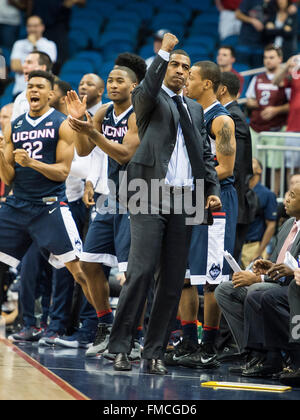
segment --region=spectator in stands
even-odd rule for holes
[[[243,0],[240,5],[236,12],[236,18],[240,20],[242,23],[239,39],[239,43],[241,46],[245,46],[247,51],[248,51],[247,64],[252,67],[257,67],[261,66],[261,58],[259,53],[262,47],[262,35],[264,28],[264,17],[263,0]]]
[[[266,187],[261,184],[260,182],[262,171],[262,165],[257,159],[253,158],[253,177],[250,179],[249,186],[253,189],[257,196],[257,211],[255,219],[250,225],[246,237],[245,243],[242,249],[241,262],[244,269],[254,260],[266,256],[265,249],[275,233],[277,214],[277,203],[275,194]]]
[[[273,83],[278,86],[282,86],[291,88],[290,104],[286,132],[295,132],[300,133],[300,120],[299,116],[300,108],[300,55],[296,55],[291,57],[283,67],[279,69],[273,80]],[[296,173],[300,171],[300,152],[290,151],[285,151],[285,165],[287,169],[287,176],[289,177],[291,170]],[[300,138],[294,137],[295,138],[290,137],[285,139],[285,145],[288,146],[300,147]]]
[[[0,43],[1,47],[5,47],[6,48],[11,49],[14,43],[17,39],[21,22],[21,13],[13,2],[8,0],[0,0]]]
[[[68,37],[69,31],[69,23],[71,14],[71,10],[73,6],[77,5],[81,7],[85,6],[87,0],[51,0],[49,3],[49,0],[25,0],[27,4],[27,16],[36,15],[41,17],[45,25],[45,37],[56,44],[58,51],[58,56],[54,68],[55,74],[59,74],[60,69],[65,60],[67,60],[69,55]]]
[[[152,62],[156,56],[161,47],[163,38],[166,33],[171,32],[167,29],[161,29],[154,33],[154,39],[153,48],[155,55],[152,56],[147,59],[146,60],[146,64],[148,68],[149,68]]]
[[[216,6],[220,13],[219,24],[219,35],[221,41],[227,37],[235,35],[239,35],[241,27],[241,21],[236,18],[235,13],[239,6],[242,0],[215,0]]]
[[[258,153],[256,149],[257,143],[271,146],[280,145],[284,145],[284,138],[272,137],[265,137],[258,140],[260,133],[264,131],[269,131],[276,132],[284,130],[286,124],[289,106],[286,89],[283,87],[275,87],[273,83],[274,76],[280,68],[282,61],[282,50],[272,45],[264,47],[264,64],[266,68],[266,72],[258,75],[253,78],[246,93],[248,110],[251,110],[250,128],[252,139],[252,151],[254,157],[258,157]],[[278,195],[280,187],[280,170],[282,163],[281,153],[271,151],[267,153],[267,168],[275,168],[275,185],[274,192]]]
[[[27,38],[15,42],[12,49],[11,58],[11,70],[16,73],[15,78],[15,85],[12,93],[16,96],[26,88],[26,84],[24,78],[22,65],[26,58],[31,52],[39,50],[47,53],[53,62],[55,62],[57,58],[57,50],[56,45],[53,41],[49,41],[48,39],[43,37],[45,27],[42,20],[39,16],[32,16],[27,19],[26,27],[27,31]]]
[[[236,60],[235,49],[231,46],[223,45],[219,48],[217,58],[217,63],[222,73],[223,72],[231,72],[235,74],[238,78],[240,83],[239,96],[243,92],[244,82],[244,77],[239,74],[233,67],[233,63],[234,64]]]
[[[50,58],[47,53],[39,51],[32,51],[26,58],[22,66],[23,72],[23,76],[25,83],[27,82],[29,73],[32,71],[37,70],[52,71],[52,62]],[[15,98],[13,110],[12,120],[16,119],[19,116],[30,110],[29,109],[29,104],[27,100],[26,93],[26,88]]]
[[[276,0],[276,8],[274,12],[269,16],[265,25],[264,33],[266,42],[269,43],[274,43],[275,46],[281,48],[283,52],[283,62],[287,61],[291,56],[296,54],[297,50],[298,22],[298,17],[297,13],[290,14],[288,11],[289,7],[291,4],[291,0]]]

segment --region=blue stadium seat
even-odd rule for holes
[[[123,4],[121,10],[132,11],[132,10],[137,12],[144,22],[149,22],[153,16],[154,12],[154,8],[151,4],[144,2],[136,2],[135,0],[135,2],[127,4],[128,3]]]
[[[85,73],[91,73],[95,71],[94,66],[91,62],[81,58],[77,58],[79,59],[72,59],[65,62],[62,67],[60,73],[63,74]]]
[[[191,56],[191,55],[196,56],[207,56],[207,58],[210,54],[210,52],[204,46],[198,45],[200,46],[195,45],[191,45],[184,43],[182,46],[183,49]]]
[[[210,9],[212,5],[212,4],[211,0],[197,0],[199,1],[191,0],[183,0],[183,2],[186,6],[191,8],[192,10],[201,11],[206,11]]]
[[[193,25],[188,29],[190,37],[192,35],[209,35],[215,37],[216,40],[219,39],[218,28],[218,26],[209,22],[208,23],[204,22],[198,23],[193,23]]]
[[[79,51],[83,50],[87,48],[89,43],[89,38],[87,34],[82,30],[76,29],[69,31],[69,37],[68,35],[69,41],[69,52],[70,56],[72,56]]]
[[[195,18],[193,22],[194,25],[199,24],[205,23],[205,24],[209,23],[216,26],[217,29],[219,22],[219,13],[202,13]]]
[[[87,72],[84,72],[80,73],[61,73],[60,75],[60,79],[70,83],[72,87],[72,89],[77,90],[78,90],[78,86],[82,78]]]
[[[95,74],[96,73],[98,73],[99,69],[100,68],[103,61],[102,54],[101,56],[100,52],[92,50],[86,50],[78,53],[74,58],[76,60],[82,60],[86,62],[90,62],[93,66]]]
[[[105,29],[105,32],[110,32],[125,33],[129,34],[133,37],[137,37],[139,29],[139,25],[137,25],[133,22],[127,21],[118,22],[113,20],[109,22],[108,23]]]
[[[105,82],[106,83],[107,78],[112,69],[113,69],[114,65],[114,60],[110,60],[110,61],[103,62],[99,71],[98,70],[98,74]]]
[[[187,21],[190,19],[192,11],[190,7],[185,4],[180,3],[176,3],[170,4],[166,3],[168,4],[162,4],[160,8],[160,12],[164,13],[173,14],[177,14],[184,17],[184,20]]]
[[[154,55],[153,44],[153,42],[150,43],[152,44],[147,44],[140,48],[139,52],[138,53],[142,58],[146,59]]]
[[[233,47],[237,46],[238,45],[239,37],[237,35],[234,35],[227,37],[221,41],[221,45],[229,45]]]
[[[215,38],[208,35],[192,35],[188,37],[184,40],[184,42],[185,44],[198,46],[204,46],[207,50],[208,51],[212,53],[215,49],[216,44],[216,40]]]

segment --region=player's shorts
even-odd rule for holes
[[[231,184],[222,186],[221,191],[222,211],[213,214],[214,222],[212,226],[199,225],[193,226],[193,229],[189,256],[188,269],[186,274],[186,278],[190,278],[191,285],[203,285],[208,283],[216,285],[229,280],[229,276],[231,272],[230,266],[224,258],[223,253],[226,249],[232,255],[234,250],[237,218],[238,214],[238,202],[236,190]]]
[[[130,218],[129,214],[108,214],[110,213],[101,214],[97,213],[96,217],[90,225],[88,231],[84,244],[83,252],[80,259],[85,262],[100,263],[110,267],[114,267],[118,266],[120,272],[126,272],[131,239],[130,230]]]
[[[64,267],[65,263],[73,261],[80,256],[82,249],[82,243],[77,228],[67,204],[62,202],[56,202],[50,205],[32,203],[32,202],[21,200],[13,196],[8,196],[6,202],[0,205],[0,260],[10,266],[17,267],[32,242],[35,241],[42,254],[48,258],[51,265],[58,269]]]

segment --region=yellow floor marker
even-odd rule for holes
[[[211,381],[209,382],[205,382],[201,383],[202,388],[203,387],[209,387],[215,389],[223,388],[241,390],[255,391],[276,392],[283,392],[290,391],[292,388],[288,386],[273,385],[263,384],[248,383],[230,382],[219,382]]]

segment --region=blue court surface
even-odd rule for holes
[[[234,363],[224,363],[216,370],[196,370],[178,367],[168,367],[168,374],[164,376],[151,375],[145,372],[143,362],[134,364],[131,372],[114,372],[112,362],[105,359],[100,356],[96,358],[85,358],[85,349],[70,349],[58,347],[40,347],[36,344],[19,343],[18,348],[70,385],[92,400],[105,401],[113,403],[118,400],[127,401],[150,401],[154,404],[160,401],[186,402],[206,400],[300,400],[300,389],[294,389],[282,393],[225,389],[214,389],[201,387],[201,383],[209,381],[223,381],[279,385],[278,381],[270,380],[241,378],[243,377],[228,374],[228,367]]]

